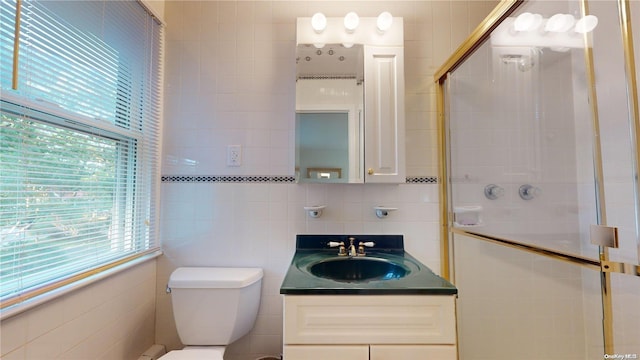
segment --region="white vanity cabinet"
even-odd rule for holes
[[[402,46],[365,46],[364,50],[365,94],[365,157],[365,182],[374,183],[404,183],[406,178],[405,163],[405,119],[404,96],[404,50]]]
[[[369,359],[369,346],[365,345],[337,345],[333,346],[323,345],[285,345],[283,357],[284,359],[325,360],[364,360]]]
[[[408,360],[433,358],[442,360],[457,359],[455,316],[455,295],[285,295],[284,300],[284,358],[288,360],[313,360],[317,359],[346,360]]]

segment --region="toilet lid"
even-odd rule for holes
[[[159,360],[197,360],[195,359],[204,360],[223,360],[224,349],[218,348],[212,348],[210,349],[191,349],[177,350],[171,351],[165,355],[161,356]]]

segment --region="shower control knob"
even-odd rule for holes
[[[485,197],[491,200],[494,200],[504,195],[504,188],[500,187],[499,185],[493,184],[488,184],[484,189],[484,191]]]
[[[532,185],[528,184],[526,184],[519,187],[519,194],[522,199],[525,200],[530,200],[536,197],[541,193],[541,189]]]

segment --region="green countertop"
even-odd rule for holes
[[[361,258],[351,259],[337,256],[337,250],[324,248],[316,245],[320,243],[325,243],[325,239],[317,236],[311,240],[315,246],[300,246],[301,242],[299,238],[297,249],[280,289],[280,293],[286,295],[350,294],[373,295],[417,295],[457,295],[457,288],[452,284],[434,273],[426,266],[402,249],[402,239],[400,238],[400,245],[390,248],[384,246],[386,238],[378,238],[374,235],[366,237],[360,235],[361,240],[376,241],[376,249],[368,249],[366,257],[389,262],[399,265],[408,273],[404,276],[379,279],[347,281],[338,281],[313,275],[310,271],[310,267],[319,262],[329,260],[357,261]],[[303,238],[302,243],[310,244],[307,238]],[[336,236],[326,239],[336,240]],[[309,237],[316,235],[305,235]]]

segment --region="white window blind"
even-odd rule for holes
[[[137,1],[25,1],[3,0],[0,6],[0,84],[2,88],[0,131],[0,296],[4,306],[18,303],[32,294],[68,279],[157,248],[155,228],[158,174],[161,75],[162,27]],[[20,7],[20,19],[17,74],[13,72],[16,11]],[[16,74],[18,87],[12,90],[12,79]]]

